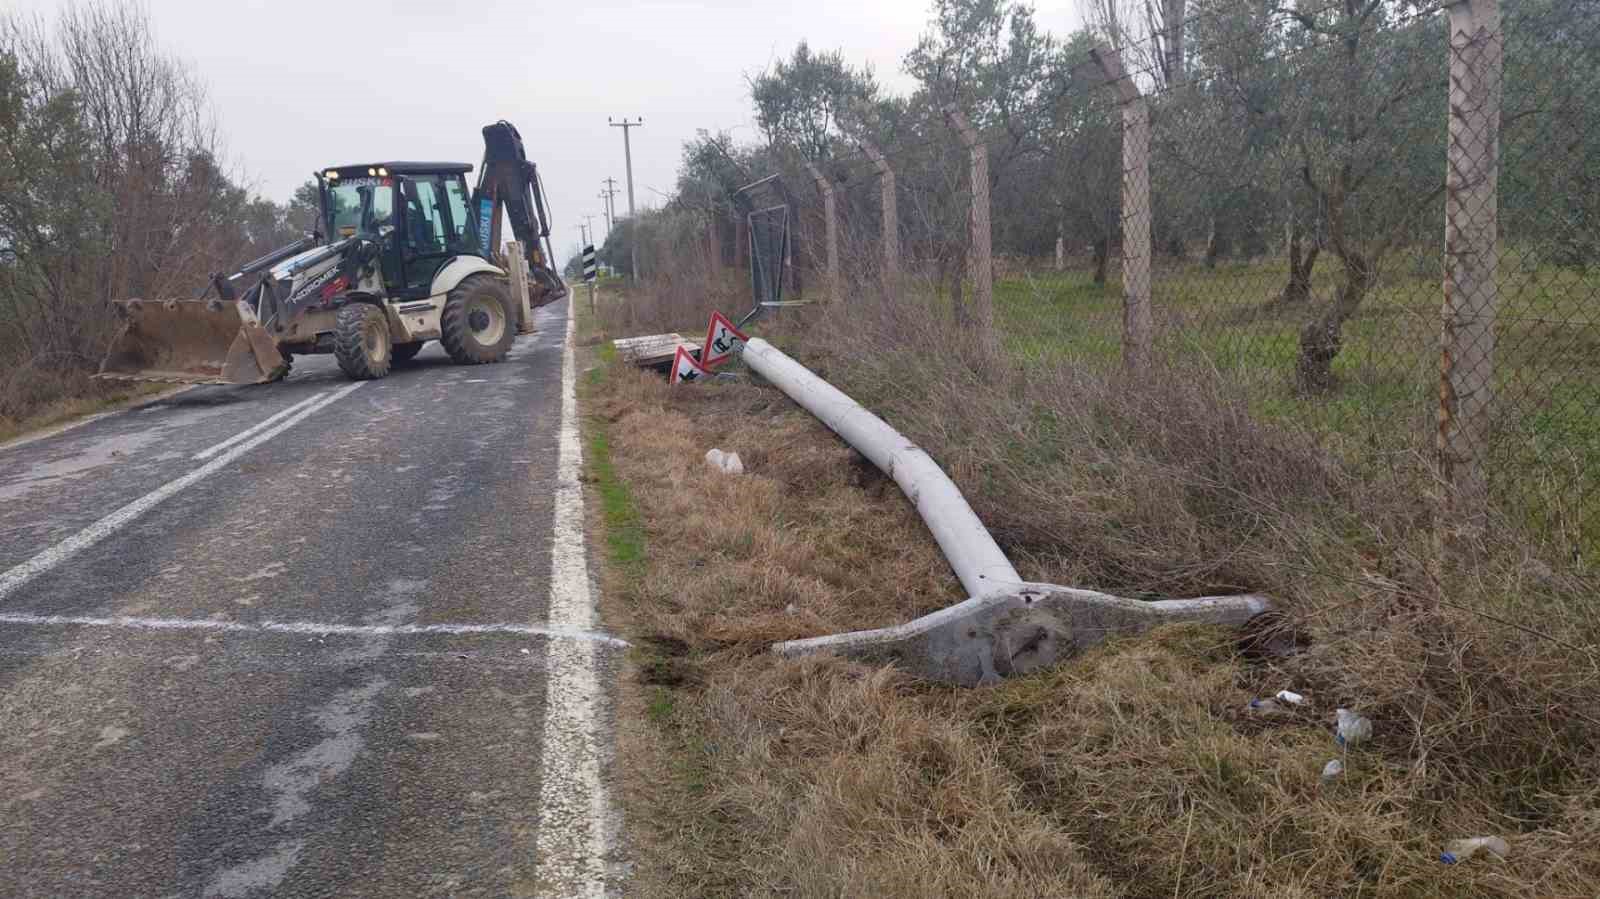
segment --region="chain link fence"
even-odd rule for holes
[[[1197,3],[1160,45],[1081,47],[1041,90],[1050,125],[1020,124],[999,107],[962,112],[915,98],[851,123],[850,138],[824,160],[769,150],[764,163],[790,186],[796,230],[792,265],[807,270],[813,298],[825,298],[833,265],[840,273],[839,303],[924,303],[1030,365],[1202,369],[1236,386],[1259,417],[1310,430],[1360,471],[1430,473],[1394,482],[1418,493],[1419,508],[1438,504],[1447,526],[1479,526],[1491,514],[1525,528],[1548,554],[1587,568],[1600,556],[1600,107],[1600,6],[1578,0],[1469,1],[1447,5],[1317,0],[1288,6],[1219,0]],[[830,263],[826,205],[832,203],[838,246]],[[993,268],[992,295],[976,276]],[[737,266],[736,250],[710,254]]]

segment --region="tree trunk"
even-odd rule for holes
[[[1223,240],[1220,234],[1217,217],[1213,214],[1209,220],[1209,228],[1204,263],[1207,269],[1214,269],[1217,261],[1223,250]]]
[[[1290,224],[1287,253],[1289,268],[1288,280],[1280,295],[1279,301],[1284,304],[1299,304],[1310,300],[1311,274],[1321,248],[1314,243],[1307,252],[1304,247],[1303,234],[1297,224]]]
[[[1370,262],[1363,255],[1353,254],[1343,259],[1344,270],[1334,303],[1302,329],[1296,371],[1298,387],[1303,393],[1324,393],[1335,385],[1330,365],[1342,348],[1342,328],[1358,309],[1374,280]]]
[[[964,251],[951,267],[950,292],[955,319],[959,325],[968,325],[972,323],[972,315],[965,298],[964,292],[965,280],[967,272],[967,256]]]
[[[1093,281],[1095,285],[1102,286],[1106,284],[1109,253],[1109,236],[1103,236],[1096,240],[1093,246],[1094,270]]]

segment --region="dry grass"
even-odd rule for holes
[[[731,269],[713,273],[698,267],[686,267],[685,271],[663,272],[651,282],[646,292],[623,280],[613,281],[602,287],[594,325],[596,333],[610,337],[682,331],[686,338],[697,341],[704,333],[711,311],[718,309],[735,317],[750,307],[748,285],[741,280],[746,274]],[[587,306],[587,287],[576,290],[579,301]]]
[[[788,343],[830,379],[883,414],[946,465],[1027,576],[1124,593],[1178,595],[1246,587],[1273,593],[1303,650],[1285,658],[1242,652],[1228,633],[1181,627],[1107,645],[1053,670],[984,690],[958,691],[835,660],[781,661],[764,651],[770,641],[898,622],[961,597],[934,545],[898,491],[770,387],[716,382],[673,391],[653,376],[614,368],[586,397],[595,425],[609,437],[615,477],[633,496],[646,550],[641,564],[608,576],[608,600],[642,650],[635,662],[650,728],[628,807],[639,850],[639,895],[930,896],[1593,896],[1600,881],[1600,810],[1595,753],[1600,724],[1592,594],[1498,530],[1444,558],[1434,552],[1425,467],[1401,458],[1379,471],[1350,471],[1304,435],[1259,423],[1200,371],[1136,385],[1062,366],[1024,370],[981,354],[936,322],[904,308],[855,314],[845,328],[825,320]],[[1331,710],[1352,706],[1375,720],[1375,739],[1348,752],[1345,778],[1324,786],[1317,775],[1333,756]],[[1446,839],[1494,832],[1511,840],[1511,859],[1442,866],[1436,856]],[[1246,713],[1247,700],[1287,687],[1307,694],[1311,709],[1267,719]],[[751,473],[737,479],[714,473],[701,459],[710,446],[739,451]]]
[[[118,407],[135,400],[171,389],[171,385],[96,381],[83,372],[42,372],[21,365],[7,377],[0,377],[0,444],[17,437],[88,415]]]

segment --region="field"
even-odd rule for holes
[[[1276,302],[1287,275],[1282,264],[1223,264],[1212,270],[1198,264],[1158,271],[1153,293],[1162,352],[1167,360],[1213,368],[1239,387],[1256,415],[1310,429],[1352,466],[1390,465],[1395,456],[1430,452],[1437,413],[1439,278],[1437,273],[1385,277],[1344,331],[1345,345],[1333,367],[1339,386],[1327,394],[1308,396],[1296,391],[1293,378],[1299,332],[1314,307]],[[1497,334],[1497,419],[1488,465],[1495,498],[1560,556],[1591,555],[1600,547],[1600,493],[1592,479],[1600,469],[1600,274],[1550,268],[1513,269],[1502,272],[1502,307]],[[1051,273],[1003,280],[996,287],[997,318],[1008,349],[1030,362],[1115,366],[1121,355],[1121,285],[1115,278],[1096,286],[1087,273]],[[1319,299],[1333,293],[1334,267],[1320,265],[1312,287]]]

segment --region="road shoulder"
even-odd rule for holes
[[[57,407],[0,427],[0,453],[65,433],[92,422],[164,401],[192,389],[195,385],[134,384],[126,384],[126,393],[120,390],[105,398],[82,398],[64,401]]]

